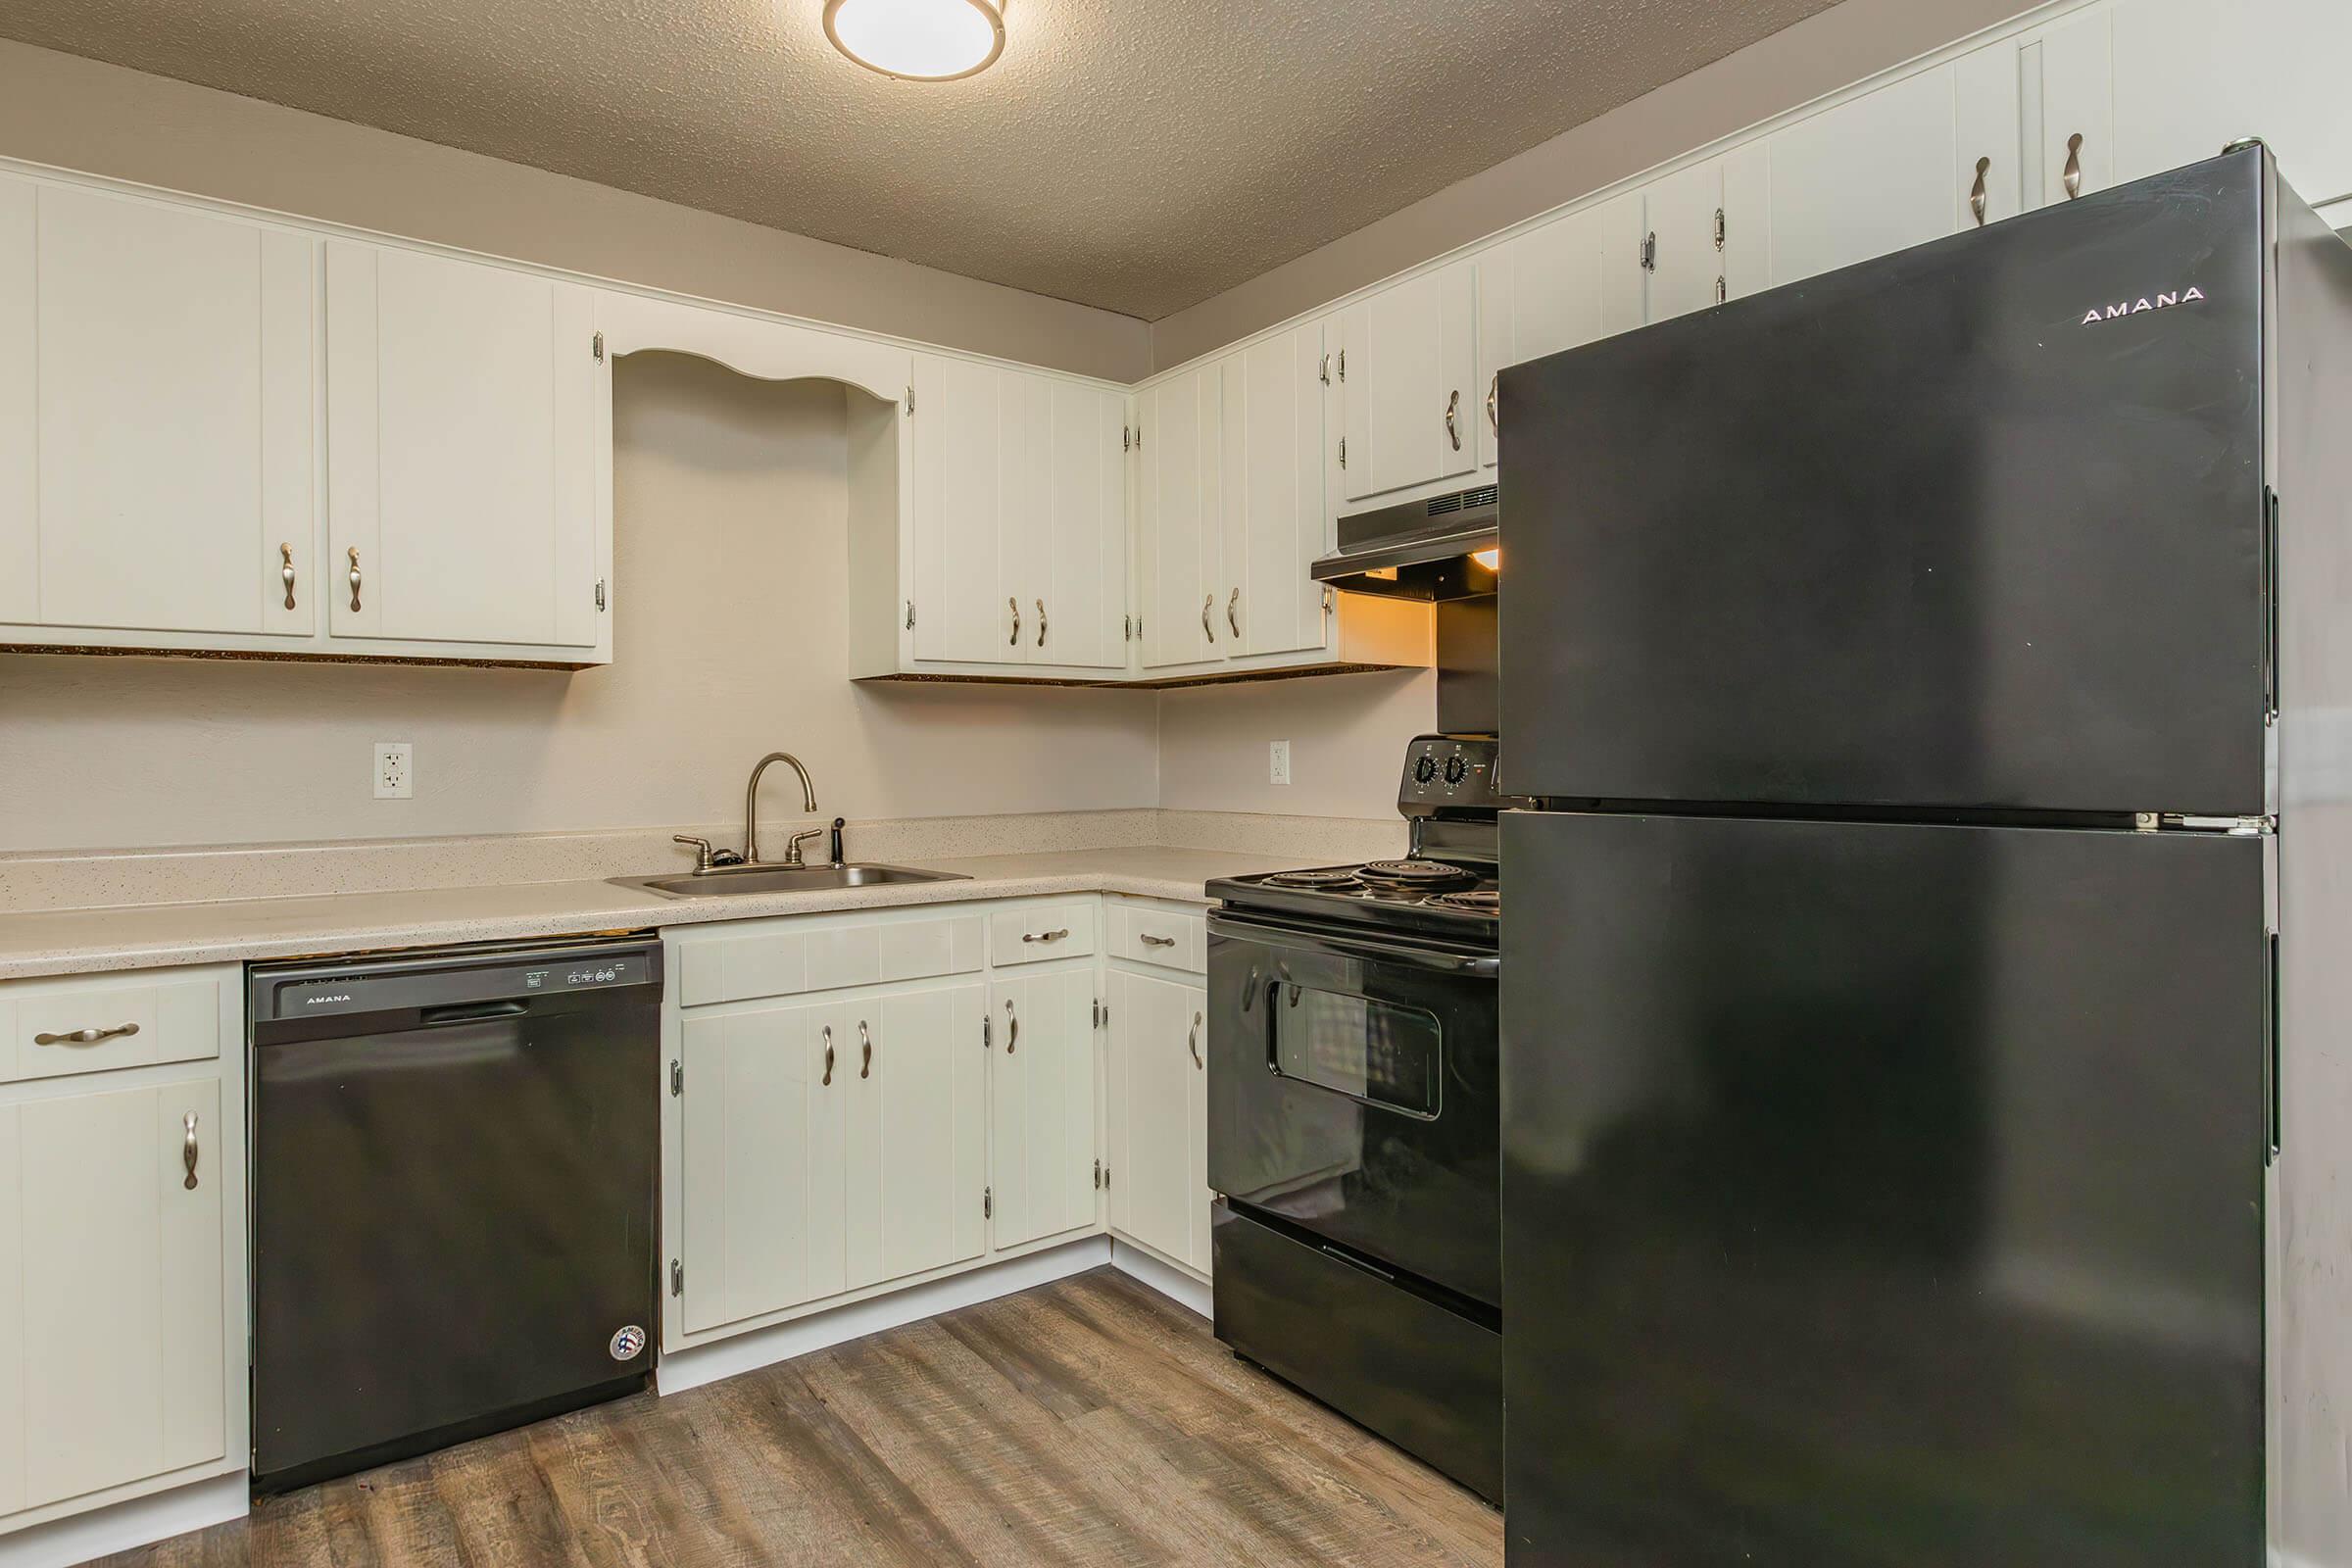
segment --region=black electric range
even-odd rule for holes
[[[1423,735],[1407,748],[1397,805],[1410,824],[1410,852],[1402,858],[1216,879],[1208,927],[1208,1180],[1218,1200],[1212,1227],[1216,1334],[1236,1350],[1491,1498],[1501,1496],[1498,947],[1501,897],[1494,736]]]

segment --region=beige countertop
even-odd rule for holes
[[[528,938],[794,914],[1084,892],[1106,892],[1202,903],[1208,878],[1284,868],[1299,860],[1197,849],[1126,847],[907,861],[920,868],[960,873],[963,880],[678,900],[590,880],[0,913],[0,979]]]

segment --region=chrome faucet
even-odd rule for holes
[[[791,766],[804,786],[804,809],[811,815],[818,809],[810,777],[805,765],[793,755],[783,752],[772,752],[761,759],[754,767],[746,791],[745,817],[745,863],[755,865],[762,863],[757,854],[758,793],[764,772],[770,764],[781,761]],[[821,834],[824,830],[820,829],[797,835],[792,839],[782,864],[799,865],[804,863],[802,845],[805,840]]]

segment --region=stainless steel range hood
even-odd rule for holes
[[[1311,577],[1343,591],[1424,601],[1445,601],[1495,593],[1499,512],[1497,487],[1491,485],[1340,517],[1338,524],[1338,550],[1312,564]]]

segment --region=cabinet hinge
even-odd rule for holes
[[[1133,625],[1134,616],[1130,613],[1122,616],[1123,631],[1122,638],[1123,642],[1132,642],[1134,631]]]
[[[1727,230],[1725,210],[1719,207],[1715,210],[1713,234],[1715,248],[1719,251],[1723,250],[1726,244]]]
[[[1093,1184],[1096,1190],[1101,1190],[1103,1183],[1103,1174],[1102,1161],[1098,1159],[1094,1161],[1093,1174]]]
[[[1102,1168],[1102,1181],[1103,1189],[1107,1191],[1111,1186],[1112,1180],[1112,1168],[1106,1163]]]
[[[983,1204],[984,1218],[993,1218],[993,1188],[984,1188],[984,1194]]]
[[[1656,259],[1657,241],[1655,231],[1644,234],[1640,247],[1640,265],[1643,270],[1654,272],[1656,269]]]
[[[1332,384],[1332,356],[1326,352],[1321,358],[1319,365],[1319,379],[1320,383],[1327,386]]]
[[[601,330],[594,333],[592,337],[592,359],[598,364],[604,363],[606,356],[605,334]]]
[[[669,1085],[672,1096],[677,1097],[682,1095],[684,1077],[682,1059],[673,1059],[670,1065]]]
[[[906,414],[911,416],[915,412],[915,394],[910,384],[906,389],[904,403]]]
[[[905,624],[906,629],[911,631],[915,627],[916,619],[915,608],[909,599],[906,605],[906,612]]]
[[[1326,584],[1322,589],[1322,609],[1327,619],[1336,612],[1336,590]]]
[[[1139,421],[1134,429],[1134,449],[1140,452],[1145,444],[1145,428]]]
[[[2276,832],[2277,818],[2271,815],[2217,816],[2152,811],[2133,812],[2133,827],[2136,832],[2184,831],[2223,834],[2235,837],[2260,837]]]
[[[1728,295],[1727,279],[1723,276],[1719,275],[1715,282],[1714,299],[1717,304],[1726,303]]]
[[[673,1258],[670,1265],[670,1294],[674,1297],[682,1296],[684,1273],[682,1261]]]
[[[1133,426],[1122,424],[1122,452],[1133,451]]]
[[[1339,445],[1339,465],[1342,469],[1346,469],[1348,464],[1347,439],[1343,436]]]
[[[984,1014],[982,1019],[983,1049],[987,1052],[993,1050],[992,1020]]]
[[[595,584],[594,598],[595,608],[600,612],[606,611],[608,606],[607,595],[607,585],[605,580],[601,579]]]

